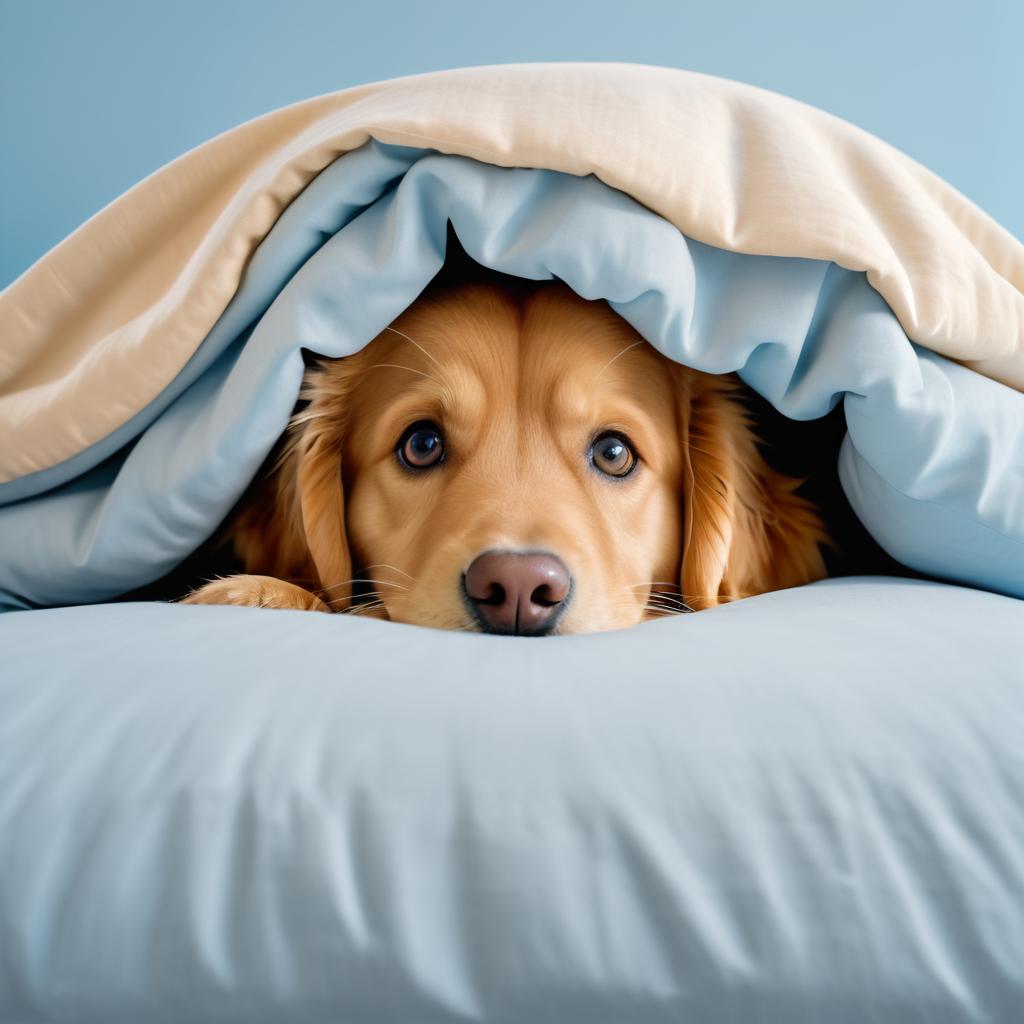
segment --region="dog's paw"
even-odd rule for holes
[[[328,606],[312,593],[298,586],[269,576],[253,575],[237,575],[210,582],[186,597],[179,603],[197,605],[229,605],[294,610],[329,612]]]

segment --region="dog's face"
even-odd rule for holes
[[[759,458],[732,381],[693,372],[662,357],[604,303],[583,301],[562,284],[548,284],[519,295],[491,285],[472,285],[426,295],[358,355],[321,364],[307,379],[308,406],[297,418],[274,499],[285,512],[258,532],[297,532],[270,559],[250,528],[240,545],[252,567],[293,574],[304,550],[323,595],[335,607],[379,614],[396,621],[445,628],[528,634],[589,632],[629,626],[646,618],[823,575],[817,548],[821,532],[809,507]]]
[[[678,444],[663,442],[678,435],[671,377],[653,348],[623,330],[623,322],[604,304],[582,302],[564,287],[541,290],[521,306],[497,289],[478,287],[456,300],[421,306],[396,326],[409,338],[389,332],[360,355],[361,378],[352,395],[343,462],[347,489],[349,542],[358,564],[370,566],[390,618],[448,628],[482,627],[506,632],[592,631],[638,622],[649,594],[677,576],[681,541],[681,459]]]

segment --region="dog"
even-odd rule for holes
[[[795,492],[803,481],[776,473],[762,457],[737,377],[693,371],[661,355],[603,301],[586,301],[560,282],[448,282],[429,288],[400,316],[356,355],[309,365],[298,410],[266,472],[247,493],[226,531],[246,574],[209,581],[185,602],[341,612],[436,628],[531,636],[604,631],[810,582],[827,575],[821,549],[830,542],[815,505]]]

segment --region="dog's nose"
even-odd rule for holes
[[[516,553],[495,551],[478,555],[467,569],[464,582],[466,592],[486,632],[526,635],[543,635],[551,631],[569,596],[571,588],[571,577],[565,564],[553,555],[545,553]]]

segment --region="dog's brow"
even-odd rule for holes
[[[408,341],[412,344],[437,366],[437,368],[443,372],[443,366],[437,359],[420,344],[408,335],[390,326],[384,330],[394,333]]]
[[[625,347],[621,350],[600,369],[593,379],[592,384],[596,382],[607,369],[621,357],[631,350],[641,345],[645,344],[645,340],[641,339]]]

